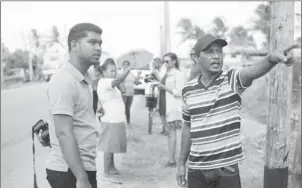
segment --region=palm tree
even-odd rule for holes
[[[214,27],[211,32],[212,34],[218,38],[221,38],[226,39],[226,33],[228,29],[224,23],[224,22],[221,17],[215,17],[213,20]]]
[[[230,45],[239,46],[244,47],[251,46],[255,48],[256,48],[256,45],[254,39],[252,35],[248,35],[248,29],[247,29],[240,25],[241,26],[234,27],[231,31],[229,35],[231,40],[230,43]]]
[[[267,44],[269,43],[270,35],[270,19],[271,15],[270,6],[267,2],[266,4],[262,4],[258,5],[258,6],[255,11],[256,15],[257,15],[257,19],[253,21],[253,28],[254,30],[258,30],[262,32],[265,36],[266,40],[265,43]]]
[[[40,37],[37,30],[35,29],[31,29],[31,40],[30,40],[32,44],[30,45],[29,56],[29,74],[30,80],[32,80],[35,74],[35,72],[39,58],[39,53],[41,46]]]
[[[192,24],[191,20],[187,18],[182,18],[178,21],[177,26],[177,28],[179,28],[182,30],[178,32],[177,33],[181,35],[181,40],[179,44],[178,45],[187,41],[187,40],[191,40],[195,41],[199,39],[200,38],[205,35],[205,33],[201,28],[197,26]]]
[[[54,25],[52,28],[52,41],[53,43],[57,43],[64,47],[64,46],[60,41],[59,39],[60,35],[59,31],[58,30],[57,26]]]

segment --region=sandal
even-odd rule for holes
[[[123,182],[122,181],[112,177],[102,177],[103,182],[104,181],[108,181],[114,184],[123,184]]]

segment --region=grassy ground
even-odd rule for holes
[[[147,135],[147,112],[144,107],[133,115],[133,128],[127,130],[128,138],[128,150],[127,154],[119,155],[116,156],[117,166],[123,174],[123,185],[111,184],[100,180],[102,172],[98,173],[99,187],[126,188],[138,188],[142,187],[149,188],[174,188],[178,187],[175,177],[176,175],[176,169],[163,167],[167,157],[167,142],[166,137],[158,134],[161,131],[160,120],[156,114],[154,118],[153,135]],[[243,188],[258,188],[262,186],[263,179],[264,151],[265,125],[262,124],[245,117],[242,124],[243,147],[246,159],[240,165]],[[133,109],[137,109],[143,106],[144,98],[139,96],[135,99]],[[177,154],[179,153],[180,135],[180,130],[178,133],[178,143]],[[97,160],[102,170],[102,157]]]
[[[161,131],[159,116],[154,116],[154,128],[152,136],[147,134],[147,112],[145,108],[140,109],[137,114],[133,115],[133,129],[128,130],[128,154],[117,156],[117,163],[123,174],[124,185],[114,185],[99,181],[100,187],[108,187],[137,188],[141,187],[152,188],[174,188],[178,187],[175,179],[176,169],[166,168],[163,166],[167,157],[167,141],[165,137],[157,134]],[[262,79],[256,80],[250,88],[243,94],[243,108],[242,113],[243,119],[242,126],[243,148],[245,159],[240,165],[240,170],[242,187],[247,188],[258,188],[263,187],[263,178],[265,159],[266,120],[267,114],[267,91],[265,81],[265,76]],[[290,144],[289,166],[291,170],[294,147],[294,142],[296,138],[296,132],[292,129]],[[137,109],[143,107],[142,101],[144,101],[143,97],[137,97],[133,109]],[[179,153],[180,131],[178,133],[178,143],[177,154]],[[101,159],[97,161],[102,165]],[[298,107],[295,111],[300,112]],[[97,174],[100,178],[101,173]]]

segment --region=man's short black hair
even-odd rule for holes
[[[68,43],[69,53],[71,50],[71,41],[75,40],[76,41],[87,36],[87,32],[94,32],[100,34],[102,34],[102,29],[98,26],[91,23],[81,23],[74,25],[70,30],[68,36]]]

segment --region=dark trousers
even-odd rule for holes
[[[130,125],[130,111],[133,99],[133,96],[123,96],[123,100],[125,104],[125,113],[128,125],[129,123]]]
[[[188,169],[188,188],[241,188],[241,185],[239,173],[238,164],[237,164],[230,166],[235,170],[232,172],[225,168],[222,168],[210,170],[198,170]]]
[[[50,169],[46,169],[47,179],[49,183],[52,188],[76,188],[76,177],[75,177],[70,169],[69,168],[67,172],[48,170]],[[96,171],[87,171],[88,176],[90,184],[91,184],[92,188],[97,188]]]
[[[98,101],[98,97],[97,92],[96,90],[93,90],[93,107],[94,113],[96,113]]]

